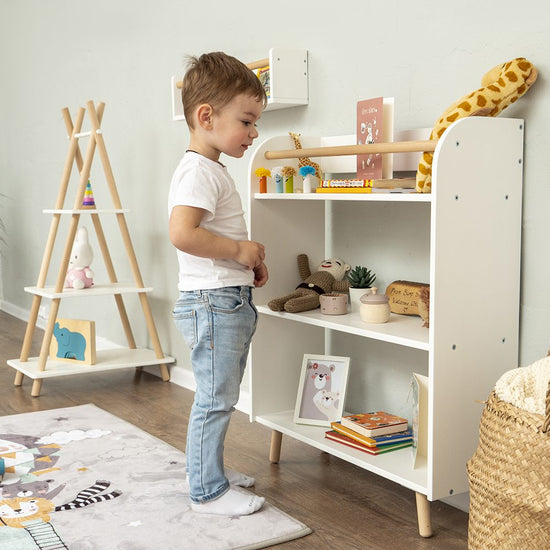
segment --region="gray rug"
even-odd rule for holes
[[[106,550],[229,550],[262,548],[304,536],[311,532],[309,528],[267,503],[260,512],[245,517],[229,517],[195,514],[190,509],[188,496],[185,492],[185,454],[134,426],[93,405],[87,405],[0,417],[0,457],[4,458],[6,470],[0,493],[0,550],[33,550],[37,549]]]

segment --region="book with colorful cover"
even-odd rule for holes
[[[393,142],[393,114],[394,98],[378,97],[357,102],[357,125],[356,129],[357,141],[359,145],[389,142]],[[378,154],[370,153],[357,155],[357,179],[372,179],[393,178],[393,154]]]
[[[399,432],[407,429],[408,422],[407,419],[382,411],[370,412],[343,416],[341,420],[342,425],[347,427],[357,432],[367,436],[384,435]]]
[[[351,429],[342,425],[340,421],[336,422],[331,422],[331,429],[351,438],[364,445],[370,447],[377,447],[400,442],[413,441],[413,432],[409,429],[392,434],[381,435],[372,437],[368,437],[358,433]]]
[[[365,452],[369,454],[376,455],[388,452],[402,448],[410,447],[412,444],[412,440],[390,444],[378,447],[369,447],[360,443],[354,439],[336,431],[332,430],[325,432],[325,438],[345,445],[352,448]]]
[[[372,180],[364,179],[331,179],[327,180],[323,180],[320,187],[327,188],[365,188],[372,187]]]

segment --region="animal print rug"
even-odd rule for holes
[[[188,496],[185,492],[185,454],[134,426],[89,403],[81,406],[0,417],[0,456],[4,461],[6,472],[0,486],[0,550],[70,549],[75,550],[171,550],[256,549],[295,539],[311,532],[309,528],[267,503],[260,512],[245,517],[229,517],[195,514],[190,509]]]

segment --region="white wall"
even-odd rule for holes
[[[270,46],[302,47],[309,50],[310,98],[309,106],[265,113],[259,123],[260,139],[290,131],[313,135],[334,135],[354,133],[356,100],[383,95],[396,97],[396,129],[430,126],[447,106],[463,94],[478,87],[482,75],[495,64],[524,55],[539,68],[539,79],[531,91],[503,115],[526,118],[523,256],[520,364],[526,365],[546,354],[550,333],[550,299],[548,250],[550,189],[547,181],[550,161],[545,137],[550,121],[546,76],[550,70],[550,38],[547,32],[548,3],[538,0],[518,5],[510,0],[481,2],[466,0],[458,5],[432,0],[422,2],[353,0],[325,9],[320,2],[279,0],[271,5],[247,0],[234,2],[174,0],[97,0],[92,3],[79,0],[0,0],[1,101],[0,162],[0,212],[7,231],[2,270],[3,306],[26,311],[32,301],[22,286],[35,284],[51,218],[40,211],[54,205],[68,144],[60,109],[67,106],[73,113],[89,99],[106,102],[103,131],[123,205],[131,210],[128,221],[145,283],[156,288],[150,299],[164,349],[188,370],[188,353],[171,320],[170,313],[176,294],[177,264],[167,237],[166,196],[171,174],[185,148],[188,134],[184,122],[171,121],[170,76],[183,74],[184,55],[222,49],[246,62],[266,57]],[[80,300],[62,306],[62,315],[96,318],[98,334],[121,343],[125,340],[113,305],[108,301],[91,304]],[[104,221],[119,279],[130,277],[117,227]],[[244,160],[225,159],[245,199],[248,153]],[[99,157],[91,174],[99,206],[108,204]],[[133,324],[138,345],[148,345],[144,322]],[[462,294],[484,274],[471,265],[471,277],[457,293]],[[130,318],[142,321],[138,301],[127,301]],[[96,246],[96,280],[105,272]],[[57,249],[49,279],[56,277]]]

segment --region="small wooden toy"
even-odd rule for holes
[[[293,182],[293,177],[296,173],[296,171],[293,167],[289,166],[285,166],[282,168],[282,172],[284,184],[284,188],[286,193],[294,193]]]
[[[282,166],[278,166],[271,169],[271,176],[275,178],[276,193],[282,193],[284,192],[283,183],[283,168]]]
[[[310,193],[315,192],[317,185],[317,179],[315,176],[315,169],[312,165],[307,165],[299,168],[299,173],[303,178],[303,193]]]
[[[95,202],[93,194],[90,180],[88,180],[85,191],[83,202],[83,207],[90,208],[95,208]]]
[[[259,183],[259,192],[262,193],[267,193],[267,177],[271,177],[271,172],[267,169],[262,167],[257,169],[256,168],[255,175],[260,178]]]

